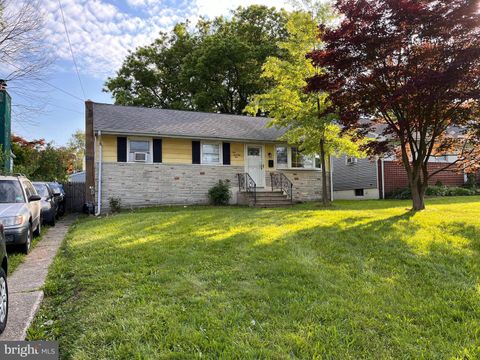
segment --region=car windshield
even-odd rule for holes
[[[0,203],[21,203],[25,202],[24,196],[20,185],[19,181],[13,180],[0,180]]]
[[[51,188],[53,189],[55,193],[61,193],[61,190],[58,184],[54,183],[50,183]]]
[[[49,196],[49,194],[46,185],[42,184],[34,184],[34,186],[37,191],[38,195],[45,198]]]

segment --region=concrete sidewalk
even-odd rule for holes
[[[4,332],[0,337],[1,341],[12,340],[25,340],[27,330],[40,306],[43,296],[42,288],[44,284],[49,268],[70,226],[75,219],[75,216],[71,215],[59,221],[55,227],[51,227],[42,239],[12,274],[8,274],[9,298],[9,309],[7,326]]]

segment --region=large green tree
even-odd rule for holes
[[[115,76],[107,80],[104,90],[111,93],[116,104],[205,111],[240,114],[246,106],[250,96],[267,90],[271,84],[269,79],[261,76],[261,67],[268,56],[281,56],[281,50],[277,44],[287,36],[285,27],[287,15],[285,11],[258,5],[253,5],[246,8],[240,7],[232,13],[230,18],[219,17],[212,20],[201,19],[192,31],[188,23],[177,24],[170,34],[163,34],[151,45],[139,48],[134,52],[129,54]]]
[[[327,159],[331,154],[347,153],[351,155],[359,155],[358,148],[347,134],[341,134],[340,128],[335,121],[337,117],[332,113],[325,113],[330,106],[325,93],[305,93],[306,80],[324,70],[313,65],[311,60],[306,58],[307,53],[321,46],[317,28],[319,22],[324,22],[334,18],[329,6],[316,6],[314,11],[298,11],[291,13],[287,24],[288,36],[287,40],[280,42],[279,47],[286,52],[285,58],[269,57],[263,67],[262,77],[274,81],[274,86],[266,92],[253,97],[247,111],[254,115],[259,114],[268,114],[272,119],[270,126],[288,128],[283,138],[290,143],[299,145],[304,154],[320,154],[322,169],[322,201],[325,206],[329,204],[327,181]]]
[[[194,49],[197,45],[200,35],[196,34],[191,34],[187,31],[188,23],[176,25],[170,34],[162,33],[151,45],[139,48],[134,52],[128,55],[114,77],[108,79],[105,84],[104,91],[111,92],[116,104],[177,109],[193,109],[191,96],[183,80],[182,72],[184,60]]]

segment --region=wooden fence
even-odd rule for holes
[[[86,200],[85,193],[85,182],[67,182],[62,184],[64,188],[65,194],[65,209],[67,213],[82,212]]]

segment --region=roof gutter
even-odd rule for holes
[[[287,141],[264,139],[259,139],[237,138],[215,137],[210,136],[180,135],[175,135],[155,133],[131,132],[120,131],[112,130],[97,130],[95,131],[98,135],[100,132],[106,135],[136,136],[153,137],[160,137],[180,139],[208,140],[223,141],[221,140],[236,142],[262,143],[274,143],[283,144]]]
[[[95,214],[95,216],[99,216],[101,213],[101,207],[102,187],[102,164],[103,150],[103,146],[101,140],[101,131],[98,131],[99,143],[99,150],[98,171],[98,189],[97,193],[98,197],[97,202],[97,210]]]

